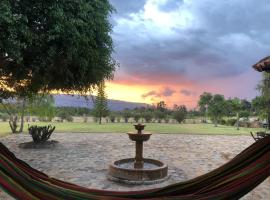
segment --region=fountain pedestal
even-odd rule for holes
[[[153,134],[147,133],[142,133],[143,128],[144,130],[145,125],[139,124],[135,125],[134,126],[137,131],[137,133],[126,133],[130,136],[129,137],[131,140],[136,142],[135,151],[135,157],[134,168],[138,169],[142,169],[144,165],[143,156],[143,142],[144,142],[150,139],[150,136]]]
[[[146,125],[138,124],[134,126],[138,133],[126,133],[129,135],[129,139],[136,142],[135,153],[135,158],[129,158],[116,161],[111,164],[109,168],[108,178],[111,180],[124,183],[135,184],[146,184],[157,183],[163,181],[167,179],[168,169],[167,165],[158,160],[150,159],[143,158],[143,143],[150,139],[151,133],[141,133],[145,126]]]

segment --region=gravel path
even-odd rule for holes
[[[196,177],[214,169],[228,161],[248,146],[253,143],[253,139],[248,136],[218,136],[167,134],[153,134],[150,139],[144,146],[144,157],[158,159],[168,164],[169,168],[170,179],[162,183],[153,185],[141,186],[122,185],[107,180],[106,175],[109,163],[115,160],[134,156],[134,143],[129,140],[127,135],[114,133],[109,134],[63,133],[56,133],[51,138],[60,142],[54,149],[22,149],[18,148],[18,144],[32,140],[28,135],[11,135],[0,139],[10,149],[21,159],[27,162],[33,167],[59,179],[88,187],[111,190],[138,190],[164,186]],[[270,178],[260,185],[242,199],[251,200],[263,199],[270,200]],[[0,190],[0,199],[6,200],[12,199]]]

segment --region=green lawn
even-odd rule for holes
[[[224,135],[246,135],[250,134],[250,131],[259,131],[265,129],[242,128],[238,131],[234,127],[218,125],[220,126],[215,127],[211,124],[168,124],[150,123],[146,125],[145,130],[149,132],[156,133],[160,133],[167,134],[165,133],[184,134],[195,134]],[[57,127],[55,132],[70,132],[77,133],[75,132],[96,133],[122,133],[134,131],[134,129],[131,123],[108,123],[100,125],[95,123],[70,123],[66,122],[64,123],[49,123]],[[11,132],[10,131],[9,126],[7,122],[0,122],[0,136],[3,136]],[[45,125],[50,124],[48,123],[39,122],[37,123],[30,123],[30,125]],[[27,122],[25,126],[25,132],[27,129]]]

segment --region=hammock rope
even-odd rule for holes
[[[45,174],[33,168],[23,161],[19,159],[0,142],[0,187],[6,192],[17,199],[24,200],[114,200],[143,199],[185,200],[238,199],[252,190],[263,181],[270,176],[270,135],[257,141],[243,151],[230,161],[220,167],[201,176],[187,181],[174,184],[161,188],[139,191],[126,192],[91,189],[52,178]]]

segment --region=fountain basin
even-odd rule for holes
[[[135,133],[127,133],[129,136],[130,140],[135,141],[141,141],[143,142],[149,140],[149,139],[152,134],[150,133],[143,133],[139,134]]]
[[[123,159],[113,162],[109,167],[109,171],[108,176],[110,180],[116,181],[121,183],[138,184],[150,184],[159,183],[165,180],[167,180],[168,176],[168,166],[162,162],[157,160],[145,158],[143,158],[144,166],[143,168],[139,169],[133,167],[135,160],[134,158],[126,158],[128,159]]]

